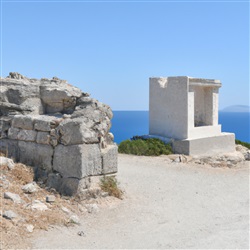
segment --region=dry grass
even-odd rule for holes
[[[113,196],[117,198],[122,199],[122,195],[123,193],[119,187],[118,188],[118,183],[116,178],[112,176],[105,176],[100,179],[100,186],[103,191],[108,193],[111,196]]]
[[[0,227],[1,231],[0,236],[0,249],[14,249],[27,248],[26,240],[30,235],[26,228],[28,224],[34,225],[34,229],[48,229],[50,225],[63,225],[70,226],[69,215],[62,211],[62,206],[66,207],[73,213],[78,214],[78,204],[72,199],[62,199],[59,194],[53,191],[53,193],[56,197],[56,201],[53,203],[46,203],[46,196],[52,193],[50,191],[39,187],[37,192],[30,194],[25,194],[22,190],[22,186],[33,181],[33,175],[34,177],[33,168],[20,164],[16,164],[14,169],[10,170],[5,166],[1,166],[0,171],[0,176],[4,178],[0,178]],[[29,205],[35,200],[39,200],[48,206],[49,210],[43,211],[31,210]],[[23,203],[18,204],[8,199],[4,199],[4,192],[11,192],[19,195],[23,201]],[[18,218],[13,220],[9,220],[2,217],[2,213],[7,210],[11,210],[17,214],[18,214]]]

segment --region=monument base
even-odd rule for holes
[[[225,153],[234,152],[235,150],[235,134],[231,133],[222,133],[220,134],[221,135],[202,138],[194,139],[188,139],[176,141],[173,142],[173,149],[174,153],[189,155],[211,155],[221,153]]]

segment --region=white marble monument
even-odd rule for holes
[[[218,124],[218,91],[222,83],[218,80],[203,79],[184,76],[185,77],[154,77],[150,78],[150,91],[149,114],[149,132],[150,136],[160,136],[166,138],[172,139],[174,152],[189,155],[209,155],[217,153],[231,152],[235,151],[235,135],[231,133],[221,133],[221,125]]]

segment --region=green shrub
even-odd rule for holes
[[[244,142],[241,141],[236,139],[235,142],[237,144],[239,144],[248,148],[249,150],[250,148],[250,143]]]
[[[154,156],[158,156],[163,154],[167,155],[172,153],[172,149],[170,144],[166,144],[162,141],[159,139],[153,138],[147,139],[143,139],[139,137],[135,139],[133,136],[132,140],[126,140],[120,143],[118,148],[118,152],[121,153],[137,155]]]

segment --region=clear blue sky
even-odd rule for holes
[[[249,1],[117,1],[21,1],[1,0],[1,76],[5,77],[11,72],[18,72],[31,78],[51,77],[56,76],[63,79],[89,93],[95,98],[110,105],[113,110],[148,110],[148,78],[152,76],[181,76],[186,75],[196,77],[218,79],[224,84],[220,90],[220,108],[236,104],[249,105]]]

